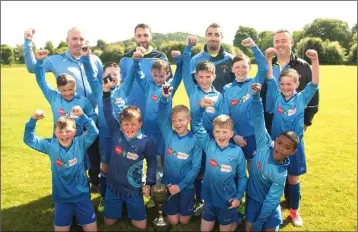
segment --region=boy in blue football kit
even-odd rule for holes
[[[141,64],[139,59],[134,59],[134,74],[137,82],[141,88],[144,93],[146,101],[145,108],[144,116],[143,129],[144,133],[150,138],[156,150],[157,156],[163,157],[164,153],[164,143],[163,136],[160,130],[157,122],[158,112],[158,106],[162,95],[161,93],[163,87],[169,87],[167,83],[165,83],[166,79],[170,76],[170,69],[169,65],[166,61],[162,60],[157,60],[152,63],[151,71],[151,75],[153,78],[144,74],[141,68]],[[172,81],[169,85],[173,88],[172,92],[174,97],[174,95],[182,79],[182,57],[176,52],[174,57],[177,67],[176,72]],[[144,56],[144,53],[141,55]]]
[[[110,134],[113,138],[111,158],[107,180],[107,188],[105,197],[104,216],[104,223],[107,225],[112,225],[122,216],[123,202],[127,205],[128,216],[131,220],[133,225],[137,228],[142,229],[146,229],[146,212],[143,199],[143,193],[148,197],[150,193],[150,186],[154,184],[156,180],[155,175],[157,163],[153,145],[151,144],[150,139],[141,133],[142,121],[139,108],[131,106],[125,108],[120,112],[119,121],[114,113],[110,97],[110,92],[111,82],[103,83],[103,110]],[[142,187],[142,171],[144,158],[147,162],[147,173],[146,184]]]
[[[101,159],[100,188],[100,192],[101,198],[98,207],[99,210],[103,210],[104,205],[104,201],[107,185],[107,178],[112,148],[112,138],[109,131],[106,121],[104,117],[102,99],[103,95],[102,84],[102,79],[105,79],[106,82],[110,82],[111,84],[110,90],[111,94],[111,99],[114,112],[117,117],[119,117],[121,111],[126,107],[128,102],[127,99],[133,86],[134,78],[132,74],[133,72],[133,68],[131,68],[128,78],[125,78],[124,84],[120,84],[121,80],[119,67],[115,62],[110,62],[105,65],[103,69],[103,76],[100,78],[93,78],[88,80],[96,99],[98,100],[98,116],[99,138],[99,147]],[[92,65],[93,61],[90,56],[83,56],[83,63],[85,68],[89,74],[93,73]]]
[[[57,85],[58,91],[54,90],[47,82],[45,76],[45,70],[43,66],[44,59],[48,56],[48,50],[39,50],[36,54],[37,61],[35,67],[36,80],[40,88],[46,99],[50,103],[53,115],[53,119],[54,125],[59,117],[66,115],[69,116],[75,120],[76,124],[77,131],[76,136],[81,135],[83,131],[83,125],[78,124],[81,122],[78,118],[74,117],[71,113],[73,107],[78,105],[82,108],[84,113],[94,121],[97,121],[97,116],[91,104],[87,98],[76,93],[76,81],[71,75],[67,74],[63,74],[57,77]]]
[[[189,98],[190,110],[191,116],[198,114],[200,107],[200,102],[204,99],[211,104],[205,108],[205,111],[203,117],[203,126],[206,130],[212,139],[213,120],[222,112],[223,95],[213,87],[213,82],[216,77],[214,64],[207,61],[199,62],[196,67],[195,77],[198,85],[195,84],[192,78],[190,66],[191,52],[192,47],[197,43],[197,36],[188,36],[187,41],[187,45],[184,49],[183,58],[183,81],[186,92]],[[197,203],[195,209],[195,215],[201,215],[203,204],[201,200],[200,194],[202,186],[202,180],[205,169],[206,157],[204,152],[202,155],[202,162],[200,171],[198,177],[195,182],[195,186]]]
[[[169,221],[173,226],[179,223],[184,224],[188,224],[194,212],[194,182],[200,169],[201,161],[202,151],[193,133],[187,129],[191,121],[189,109],[183,105],[177,105],[171,110],[172,103],[171,92],[171,88],[167,93],[162,91],[163,96],[160,100],[159,104],[158,123],[164,137],[165,144],[164,169],[162,183],[168,186],[168,190],[171,196],[164,206],[164,211],[167,215]]]
[[[265,127],[263,109],[259,93],[261,89],[261,85],[257,83],[252,84],[252,94],[253,98],[252,105],[252,116],[256,141],[256,153],[253,159],[249,174],[248,186],[246,196],[246,209],[245,213],[246,219],[245,231],[272,231],[277,230],[282,221],[280,205],[280,199],[283,193],[286,179],[288,166],[290,162],[287,157],[295,153],[299,140],[298,136],[293,131],[286,131],[281,133],[273,142],[268,133]]]
[[[30,147],[49,156],[51,164],[52,180],[52,197],[55,203],[54,223],[55,231],[69,231],[74,214],[78,223],[82,226],[85,231],[97,231],[96,216],[90,197],[89,185],[85,170],[85,155],[88,148],[94,141],[98,135],[98,131],[93,120],[87,117],[79,106],[75,106],[72,111],[73,115],[79,118],[85,127],[87,132],[79,136],[75,137],[76,131],[76,125],[73,119],[66,116],[62,116],[56,121],[54,133],[55,137],[47,139],[35,136],[35,128],[37,120],[44,118],[44,113],[38,109],[26,124],[24,135],[24,143]]]
[[[245,47],[251,48],[253,52],[256,62],[258,65],[258,71],[254,78],[249,78],[248,74],[251,68],[251,64],[250,59],[244,54],[240,54],[234,57],[232,63],[232,71],[235,75],[235,80],[231,83],[224,86],[224,99],[223,114],[226,114],[230,116],[234,122],[235,133],[233,138],[236,144],[241,147],[247,160],[247,169],[250,170],[250,164],[256,150],[256,146],[252,120],[251,117],[251,110],[250,110],[252,102],[251,89],[251,84],[256,82],[263,84],[266,79],[267,65],[265,58],[263,54],[251,38],[247,38],[240,43]]]
[[[271,58],[276,52],[273,48],[269,48],[266,53],[269,70],[267,76],[269,80],[267,80],[268,89],[267,92],[267,109],[273,111],[273,121],[271,131],[271,137],[274,139],[278,137],[283,131],[289,130],[294,132],[299,136],[300,140],[296,153],[290,157],[290,164],[288,168],[288,186],[290,210],[290,216],[294,225],[299,226],[303,226],[303,221],[298,212],[300,197],[300,185],[299,176],[306,173],[306,162],[304,150],[303,136],[304,130],[304,111],[310,101],[315,94],[318,88],[319,78],[319,66],[318,55],[316,51],[311,49],[306,51],[306,56],[312,61],[312,82],[307,84],[307,86],[301,92],[297,93],[296,90],[299,84],[299,77],[297,71],[293,69],[286,69],[282,70],[279,79],[279,88],[277,85],[276,80],[273,76]]]
[[[247,180],[246,171],[246,160],[240,147],[231,143],[230,140],[234,134],[233,127],[233,122],[228,115],[221,115],[215,118],[213,125],[213,135],[215,140],[211,139],[207,132],[203,126],[203,114],[206,107],[212,106],[212,102],[204,98],[200,103],[201,107],[194,116],[193,129],[199,143],[205,152],[207,157],[206,158],[205,173],[203,181],[203,186],[201,194],[204,204],[204,209],[201,224],[201,231],[211,231],[214,226],[216,218],[220,225],[220,231],[233,231],[238,227],[237,221],[239,215],[237,209],[242,201],[246,187]],[[236,185],[234,179],[237,174],[238,182]]]

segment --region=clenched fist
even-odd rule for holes
[[[44,112],[42,110],[38,109],[33,113],[32,117],[33,119],[38,120],[43,119],[45,116]]]
[[[26,29],[24,33],[24,38],[27,39],[32,39],[35,33],[35,29],[31,28],[27,29]]]
[[[305,53],[305,54],[311,61],[319,59],[318,58],[318,54],[316,50],[312,49],[308,49]]]
[[[249,37],[247,38],[243,40],[242,39],[241,45],[245,47],[251,48],[251,47],[255,46],[255,42],[253,41],[251,37]]]
[[[38,60],[42,60],[48,56],[48,50],[38,50],[35,55],[36,59]]]
[[[252,92],[254,94],[258,94],[261,90],[261,84],[257,83],[253,83],[251,86]]]

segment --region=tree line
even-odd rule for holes
[[[330,64],[337,65],[350,64],[357,65],[357,23],[350,29],[348,23],[339,19],[317,18],[311,23],[305,25],[303,29],[291,32],[294,40],[294,45],[293,50],[298,56],[303,58],[307,61],[310,61],[305,55],[306,49],[315,49],[318,53],[321,64]],[[240,25],[236,33],[232,44],[222,43],[224,49],[234,55],[242,51],[251,58],[253,58],[252,52],[241,45],[241,41],[250,36],[263,51],[273,46],[273,39],[274,31],[265,31],[259,32],[252,27]],[[99,56],[103,63],[112,62],[119,62],[125,53],[135,48],[136,44],[134,38],[113,43],[106,43],[103,39],[99,39],[95,46],[91,47],[93,53]],[[170,54],[172,50],[176,50],[183,51],[188,33],[178,32],[165,34],[157,33],[153,33],[153,38],[151,44],[154,48],[158,49],[166,54],[170,61],[173,62]],[[5,44],[1,44],[1,64],[24,64],[24,58],[22,52],[22,44],[17,44],[15,48]],[[67,49],[67,42],[61,41],[56,48],[51,41],[47,41],[43,49],[47,49],[50,55],[64,53]],[[205,41],[203,37],[198,36],[198,42],[192,51],[192,56],[198,53],[203,49]],[[37,51],[37,46],[33,42],[33,50]]]

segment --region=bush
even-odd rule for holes
[[[119,62],[121,58],[122,58],[124,54],[125,48],[123,44],[118,44],[120,45],[107,45],[100,56],[100,58],[103,64],[110,62],[120,63]]]
[[[334,41],[327,44],[327,46],[325,50],[325,56],[324,54],[325,60],[326,61],[328,65],[329,64],[341,65],[345,63],[345,49],[343,48],[342,47],[338,41]]]
[[[319,57],[320,63],[321,64],[327,64],[327,62],[325,56],[326,43],[321,40],[323,39],[315,37],[311,38],[312,37],[307,37],[305,38],[300,40],[296,47],[296,53],[298,57],[302,58],[308,62],[310,62],[310,60],[305,56],[305,52],[309,49],[313,49],[317,51]]]
[[[354,44],[350,49],[349,56],[348,54],[347,60],[347,64],[357,65],[357,44]]]

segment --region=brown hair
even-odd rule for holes
[[[138,107],[134,106],[126,106],[120,113],[120,122],[124,121],[122,120],[127,120],[138,119],[139,122],[142,122],[142,118],[140,109]]]
[[[149,25],[147,24],[141,23],[139,24],[135,27],[134,33],[136,33],[137,28],[148,29],[149,29],[151,35],[151,29]]]
[[[217,126],[221,128],[231,128],[229,129],[233,130],[234,126],[233,120],[227,115],[223,114],[218,116],[214,119],[213,123],[213,127]]]
[[[289,69],[284,69],[280,74],[279,79],[281,82],[281,78],[285,76],[291,77],[293,79],[294,83],[298,83],[299,81],[299,76],[298,72],[294,69],[288,68]]]
[[[213,23],[209,25],[206,30],[205,35],[206,35],[210,27],[211,28],[221,28],[221,26],[220,25],[216,23]],[[221,35],[222,36],[223,36],[222,32]]]
[[[290,139],[293,143],[294,144],[294,148],[295,150],[300,142],[300,140],[298,136],[295,132],[291,131],[284,131],[286,132],[282,132],[280,135],[281,137],[281,135],[286,137]]]
[[[168,63],[163,60],[159,59],[161,60],[156,60],[154,63],[153,61],[151,69],[152,71],[154,70],[158,70],[159,72],[163,70],[166,72],[170,72],[170,69]]]
[[[75,87],[76,85],[76,81],[73,76],[70,75],[70,74],[64,73],[66,74],[62,74],[57,77],[56,80],[57,87],[64,86],[68,84],[69,83],[73,83]]]
[[[199,62],[196,67],[196,76],[199,72],[200,71],[206,71],[214,75],[215,73],[215,65],[212,63],[208,61],[201,61],[203,62]]]
[[[67,126],[72,124],[72,126],[75,130],[76,129],[76,125],[74,120],[68,116],[61,116],[56,122],[54,127],[56,131],[57,127],[60,131],[61,130],[67,127]]]
[[[177,113],[182,112],[187,114],[189,118],[190,114],[190,110],[184,105],[178,105],[172,108],[171,116],[172,116]]]
[[[249,57],[244,54],[245,53],[240,52],[239,54],[234,57],[232,61],[232,65],[237,62],[243,60],[245,60],[249,63],[247,64],[251,64],[251,61]]]

